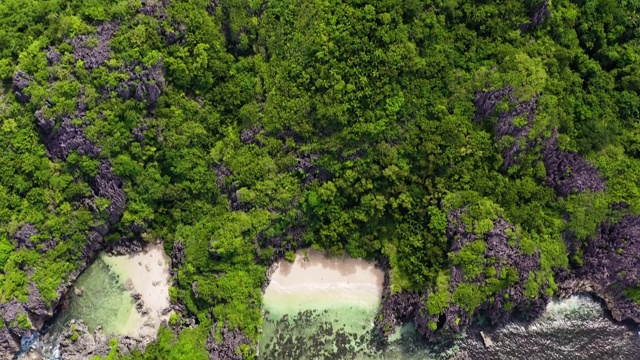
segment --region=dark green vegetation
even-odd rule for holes
[[[83,261],[93,227],[109,226],[104,245],[123,239],[162,239],[178,266],[171,300],[184,305],[184,317],[194,316],[200,326],[177,334],[161,329],[159,341],[135,359],[207,359],[206,338],[222,340],[222,326],[241,330],[251,342],[237,349],[251,359],[261,326],[261,289],[269,262],[302,245],[389,262],[392,292],[432,292],[426,307],[435,320],[452,303],[471,313],[521,276],[513,265],[497,273],[494,258],[486,258],[484,236],[504,218],[522,256],[539,256],[539,265],[526,276],[524,296],[537,299],[555,292],[554,273],[582,264],[582,252],[602,222],[640,213],[640,3],[636,1],[596,0],[553,0],[550,19],[524,29],[540,0],[465,1],[149,0],[3,0],[0,5],[0,302],[27,302],[30,284],[35,284],[46,304],[59,299],[58,288]],[[595,166],[607,186],[564,192],[549,181],[543,153],[556,128],[558,151],[579,155]],[[127,204],[121,212],[114,211],[113,200],[96,185],[100,164],[110,164],[114,175],[121,180]],[[525,114],[512,119],[515,128],[528,127],[524,137],[495,135],[500,114],[526,102],[535,103],[535,121]],[[498,91],[508,87],[513,91],[482,119],[474,122],[476,92]],[[452,210],[465,209],[460,219],[476,239],[453,252],[448,234]],[[465,276],[453,292],[448,286],[451,266],[460,266]],[[76,145],[54,149],[66,140],[55,139],[55,131],[73,133]],[[507,163],[505,151],[519,141],[521,150]],[[21,315],[17,326],[30,327],[29,320]],[[640,301],[640,292],[633,288],[626,293]],[[571,234],[572,246],[567,247],[562,235]],[[15,236],[26,229],[31,236]]]

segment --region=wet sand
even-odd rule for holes
[[[306,255],[304,251],[299,251],[294,262],[280,261],[265,291],[263,308],[265,312],[262,336],[259,343],[260,354],[266,359],[285,358],[310,359],[315,358],[344,358],[346,348],[362,350],[380,305],[383,288],[384,272],[367,261],[346,257],[325,257],[323,253],[307,250]]]
[[[150,244],[144,252],[121,256],[111,256],[101,255],[103,260],[120,279],[130,293],[136,292],[140,294],[145,307],[149,311],[148,315],[143,315],[134,309],[123,327],[123,334],[137,337],[146,336],[155,337],[161,322],[169,319],[170,314],[162,315],[162,311],[170,306],[169,292],[170,282],[169,268],[170,260],[164,252],[161,244]]]
[[[306,254],[302,251],[298,251],[294,264],[284,260],[279,262],[278,267],[271,277],[271,281],[264,294],[265,303],[271,308],[286,310],[290,310],[292,305],[298,305],[304,308],[322,309],[334,303],[359,305],[369,307],[377,307],[380,303],[383,288],[384,272],[376,268],[373,264],[360,259],[354,259],[346,256],[342,257],[328,258],[318,251],[307,250]],[[273,301],[280,298],[281,302]]]

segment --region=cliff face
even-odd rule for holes
[[[431,340],[446,339],[461,332],[471,324],[473,317],[483,316],[492,324],[502,323],[515,314],[528,318],[538,317],[544,310],[555,288],[551,275],[554,271],[542,268],[542,257],[537,244],[532,252],[524,253],[517,228],[503,218],[494,219],[490,230],[481,236],[466,226],[463,217],[469,212],[464,208],[450,211],[447,215],[448,226],[446,236],[449,243],[451,267],[447,292],[435,287],[419,293],[390,293],[388,287],[384,295],[381,315],[376,322],[377,329],[383,339],[401,322],[413,321],[419,333]],[[503,162],[501,171],[506,172],[525,154],[534,154],[539,162],[544,164],[547,186],[553,188],[559,200],[575,194],[606,192],[606,183],[595,167],[579,155],[559,148],[557,129],[552,129],[550,138],[543,135],[531,136],[539,99],[535,95],[526,101],[516,100],[513,87],[508,86],[501,89],[476,92],[474,102],[476,109],[473,121],[478,124],[491,117],[494,121],[493,130],[496,142],[500,143]],[[640,220],[636,217],[628,216],[613,224],[601,224],[598,236],[583,243],[574,243],[569,234],[565,234],[567,247],[581,252],[585,266],[569,269],[555,269],[560,295],[565,296],[575,292],[591,292],[604,299],[616,320],[630,319],[636,322],[640,320],[640,308],[637,302],[629,298],[629,289],[638,289],[639,253],[636,239],[640,236]],[[483,272],[470,278],[456,259],[464,248],[475,242],[482,245],[481,260],[467,260],[488,264],[495,278]],[[491,296],[472,310],[455,301],[455,293],[462,286],[470,286],[477,292],[490,291]],[[532,14],[532,26],[536,26],[547,17],[546,2]],[[429,302],[439,297],[447,304],[438,312],[429,309]],[[534,282],[540,282],[535,294],[526,290]],[[499,142],[508,138],[510,143]]]
[[[33,283],[29,283],[27,287],[29,292],[27,303],[21,303],[14,299],[6,303],[0,304],[0,314],[7,325],[1,330],[4,341],[0,343],[0,354],[2,358],[10,358],[19,348],[20,338],[32,331],[39,331],[46,321],[52,317],[56,308],[63,302],[78,275],[88,266],[95,257],[105,246],[104,237],[109,231],[120,219],[126,204],[126,197],[122,188],[122,183],[113,173],[110,162],[102,159],[99,164],[97,173],[90,182],[91,192],[89,196],[78,199],[78,203],[84,204],[93,211],[94,225],[89,230],[84,248],[80,249],[81,256],[74,271],[68,275],[67,281],[57,289],[57,298],[50,302],[45,302],[37,288]],[[69,150],[78,149],[88,155],[95,156],[99,153],[94,145],[87,140],[81,129],[74,126],[66,118],[56,132],[52,133],[46,125],[41,127],[43,134],[43,140],[52,159],[60,160],[68,155]],[[38,231],[32,225],[26,224],[19,229],[13,236],[19,247],[31,248],[35,246],[29,239]],[[101,220],[100,212],[96,206],[97,198],[104,198],[109,200],[109,205],[106,211],[108,218],[106,222]],[[31,326],[24,328],[16,320],[22,315],[28,316]],[[40,251],[47,251],[55,248],[57,244],[56,239],[50,239]]]
[[[88,180],[90,193],[76,198],[74,207],[84,206],[92,212],[93,224],[87,232],[85,245],[79,251],[80,257],[76,262],[75,268],[57,290],[56,298],[51,301],[45,301],[33,282],[27,284],[28,296],[26,303],[14,299],[0,305],[0,314],[7,325],[2,330],[2,341],[0,341],[0,358],[10,358],[19,348],[20,338],[32,331],[39,331],[46,321],[52,317],[56,308],[63,303],[76,278],[105,246],[104,237],[121,218],[127,201],[122,181],[114,175],[111,162],[105,159],[98,159],[102,149],[87,139],[84,131],[88,123],[86,119],[87,105],[82,90],[76,102],[75,111],[71,114],[51,116],[51,103],[47,100],[34,114],[35,122],[50,159],[57,162],[64,162],[72,151],[77,151],[81,155],[98,160],[98,165],[94,176]],[[109,41],[118,27],[112,24],[105,24],[98,27],[97,38],[97,47],[87,47],[88,37],[79,36],[70,40],[76,60],[82,60],[87,69],[92,69],[104,63],[109,56]],[[25,223],[12,236],[18,248],[35,249],[36,245],[30,239],[39,232],[35,226]],[[13,76],[13,85],[17,99],[22,103],[31,102],[31,96],[24,93],[32,80],[31,76],[19,71]],[[52,238],[37,247],[41,253],[52,250],[59,244],[59,239]],[[50,49],[47,53],[49,64],[53,65],[61,59],[55,49]],[[108,199],[108,207],[102,211],[97,204],[98,199]],[[160,89],[150,91],[142,90],[143,101],[146,96],[156,96]],[[31,325],[20,324],[18,320],[26,316]],[[105,213],[106,219],[102,218]]]
[[[640,285],[640,217],[632,216],[626,216],[616,222],[601,224],[597,236],[588,240],[586,246],[583,250],[583,265],[562,273],[559,276],[560,295],[566,297],[573,293],[586,292],[592,293],[604,300],[613,318],[619,321],[630,320],[636,323],[640,323],[640,305],[631,297]],[[577,240],[569,239],[570,243]]]
[[[449,282],[446,291],[449,295],[445,305],[439,313],[431,313],[428,303],[435,300],[430,297],[438,297],[441,289],[427,289],[423,294],[407,293],[390,294],[387,289],[383,301],[381,315],[377,320],[377,329],[385,339],[393,327],[407,321],[413,321],[418,332],[428,339],[435,340],[447,339],[456,334],[460,333],[471,324],[473,316],[484,315],[493,325],[509,319],[514,313],[524,314],[529,317],[535,317],[543,312],[549,299],[549,295],[538,294],[533,298],[525,295],[525,287],[530,275],[541,269],[539,252],[528,255],[523,254],[519,246],[519,239],[513,239],[517,229],[500,217],[494,221],[492,229],[481,237],[465,228],[461,216],[467,211],[462,209],[448,213],[449,223],[447,235],[451,242],[451,257],[455,258],[466,246],[478,240],[486,243],[481,262],[492,265],[495,270],[495,275],[489,276],[484,271],[476,276],[468,276],[461,265],[452,265],[449,276]],[[492,291],[490,299],[481,303],[474,309],[470,309],[455,301],[455,296],[451,297],[462,286],[473,286],[476,292]],[[489,290],[498,279],[503,279],[504,283],[494,290]]]
[[[73,198],[72,205],[73,209],[83,208],[89,210],[92,216],[91,224],[83,235],[86,240],[82,247],[74,249],[79,254],[74,261],[74,270],[67,275],[59,287],[53,300],[45,301],[32,281],[27,286],[29,292],[27,302],[21,302],[14,298],[0,305],[0,314],[7,324],[1,331],[0,358],[10,358],[19,347],[21,337],[32,331],[38,331],[63,303],[76,278],[93,260],[97,254],[108,246],[104,239],[120,220],[126,206],[127,198],[123,189],[124,184],[114,173],[111,160],[100,156],[103,149],[87,138],[85,129],[92,125],[87,114],[96,103],[85,94],[85,87],[81,85],[73,111],[61,112],[56,108],[55,99],[47,98],[40,103],[34,103],[29,87],[37,82],[33,76],[19,70],[14,73],[12,86],[16,99],[27,108],[36,108],[33,117],[40,138],[46,149],[46,155],[53,162],[65,164],[73,151],[97,162],[97,167],[90,177],[86,174],[74,175],[82,177],[74,180],[88,183],[89,191]],[[99,90],[102,102],[113,94],[125,101],[131,99],[145,104],[150,111],[162,93],[165,85],[164,68],[161,61],[152,66],[143,65],[137,60],[124,64],[117,68],[110,68],[104,64],[112,57],[111,40],[119,29],[119,25],[110,21],[97,25],[95,35],[79,35],[63,40],[70,47],[73,59],[90,73],[99,69],[118,74],[119,83],[107,85]],[[62,240],[52,237],[46,241],[32,242],[33,235],[44,236],[37,227],[29,223],[23,223],[11,237],[18,249],[38,250],[41,254],[55,249]],[[65,59],[56,46],[46,49],[47,68],[53,74],[57,74],[55,69]],[[113,245],[113,252],[126,253],[141,247],[139,242],[125,240]],[[141,8],[142,12],[155,13],[165,8],[156,2],[150,2]],[[47,83],[38,85],[48,88],[55,87],[61,79],[55,75],[51,75]],[[136,128],[132,132],[139,141],[144,142],[143,128]],[[134,232],[140,233],[145,230],[137,227]],[[76,70],[69,76],[79,76]],[[103,208],[104,200],[108,201],[107,207]],[[18,324],[18,319],[26,320]]]

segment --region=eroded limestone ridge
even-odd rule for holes
[[[558,146],[557,139],[557,131],[554,130],[551,137],[545,142],[543,150],[543,157],[547,175],[547,184],[556,190],[559,195],[564,197],[574,193],[581,193],[586,191],[599,192],[606,190],[606,184],[604,180],[593,166],[577,154],[565,151]]]
[[[636,292],[640,285],[640,217],[634,216],[626,216],[618,221],[610,223],[606,222],[600,225],[597,236],[586,241],[586,248],[583,243],[575,244],[578,240],[570,237],[567,241],[572,245],[576,245],[583,253],[583,266],[576,266],[571,270],[560,274],[559,279],[560,295],[566,297],[574,293],[587,292],[592,293],[604,300],[614,319],[618,321],[631,320],[636,323],[640,323],[640,305],[635,301],[629,298],[630,293]]]
[[[214,324],[207,339],[206,348],[209,353],[209,360],[242,360],[243,356],[236,351],[240,346],[245,345],[250,346],[251,342],[249,338],[240,331],[236,329],[229,329],[227,325],[225,325],[219,330],[217,325]],[[220,332],[219,336],[221,341],[216,340],[216,332]]]
[[[520,101],[514,97],[512,87],[507,86],[501,89],[476,92],[474,102],[476,110],[473,122],[478,123],[495,114],[499,104],[506,100],[509,109],[497,112],[498,118],[494,128],[495,138],[499,141],[508,136],[512,139],[511,143],[502,148],[503,165],[502,169],[506,170],[518,161],[518,155],[526,151],[531,151],[540,144],[542,148],[541,153],[547,176],[546,182],[551,187],[561,196],[565,197],[573,193],[581,193],[586,191],[597,192],[606,190],[606,184],[604,180],[593,166],[578,154],[563,150],[558,144],[558,136],[557,129],[553,130],[550,137],[545,139],[540,136],[533,138],[529,136],[533,128],[538,100],[537,96],[533,96],[527,101]],[[516,119],[521,121],[516,123]]]
[[[408,321],[413,321],[419,333],[429,340],[445,339],[462,332],[471,324],[472,316],[483,314],[493,324],[501,323],[507,320],[515,313],[524,313],[531,317],[539,316],[544,310],[550,298],[548,295],[539,295],[535,298],[525,297],[525,285],[531,273],[541,269],[540,255],[537,250],[531,255],[523,254],[520,248],[515,227],[500,217],[493,222],[493,229],[481,236],[464,226],[461,216],[466,209],[453,210],[448,214],[449,226],[447,232],[453,254],[457,254],[467,245],[477,240],[481,240],[486,244],[483,257],[495,265],[496,278],[506,278],[509,284],[492,295],[493,301],[486,301],[472,311],[449,300],[441,312],[431,314],[427,305],[431,297],[438,296],[435,289],[426,289],[422,294],[408,293],[392,294],[386,290],[383,300],[381,312],[382,316],[377,319],[376,327],[384,340],[392,332],[395,326]],[[479,287],[489,285],[489,277],[483,272],[474,276],[465,273],[460,265],[452,265],[450,272],[448,291],[452,295],[461,284],[470,284]]]

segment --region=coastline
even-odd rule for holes
[[[171,306],[169,296],[170,279],[169,274],[170,258],[165,254],[161,243],[147,245],[143,252],[132,253],[128,255],[110,256],[102,254],[102,258],[109,267],[115,273],[136,302],[136,311],[132,311],[127,322],[123,328],[123,334],[117,334],[135,337],[155,336],[162,322],[169,319]]]
[[[373,264],[360,259],[353,259],[346,256],[340,257],[327,258],[321,252],[308,250],[297,252],[293,263],[283,260],[279,261],[272,269],[269,283],[264,292],[265,303],[271,298],[283,298],[295,299],[299,306],[306,307],[313,303],[323,308],[329,304],[322,304],[327,300],[333,301],[338,298],[343,302],[368,307],[375,307],[379,306],[382,296],[384,281],[384,273]],[[275,303],[272,307],[279,308]]]
[[[117,253],[107,251],[99,254],[72,286],[65,300],[66,304],[54,326],[36,342],[30,354],[37,354],[44,358],[81,360],[97,355],[107,356],[111,348],[109,339],[116,338],[120,349],[127,353],[137,348],[142,352],[148,344],[156,339],[157,332],[162,324],[166,326],[172,310],[168,292],[170,285],[169,265],[171,259],[165,254],[161,243],[152,243],[123,252],[121,247]],[[117,314],[113,312],[113,305],[118,303]],[[106,309],[111,309],[108,316],[103,313]],[[103,293],[101,286],[107,287]],[[105,279],[108,275],[112,280]],[[103,310],[100,304],[105,304]]]
[[[361,259],[354,259],[347,256],[327,257],[321,252],[310,250],[301,250],[296,253],[295,261],[291,263],[283,259],[271,266],[267,272],[268,285],[264,291],[263,312],[264,316],[263,333],[258,345],[258,353],[277,357],[282,356],[299,356],[313,350],[316,355],[323,353],[326,356],[332,356],[348,349],[363,349],[374,329],[374,319],[380,308],[384,282],[384,272],[374,264]]]

